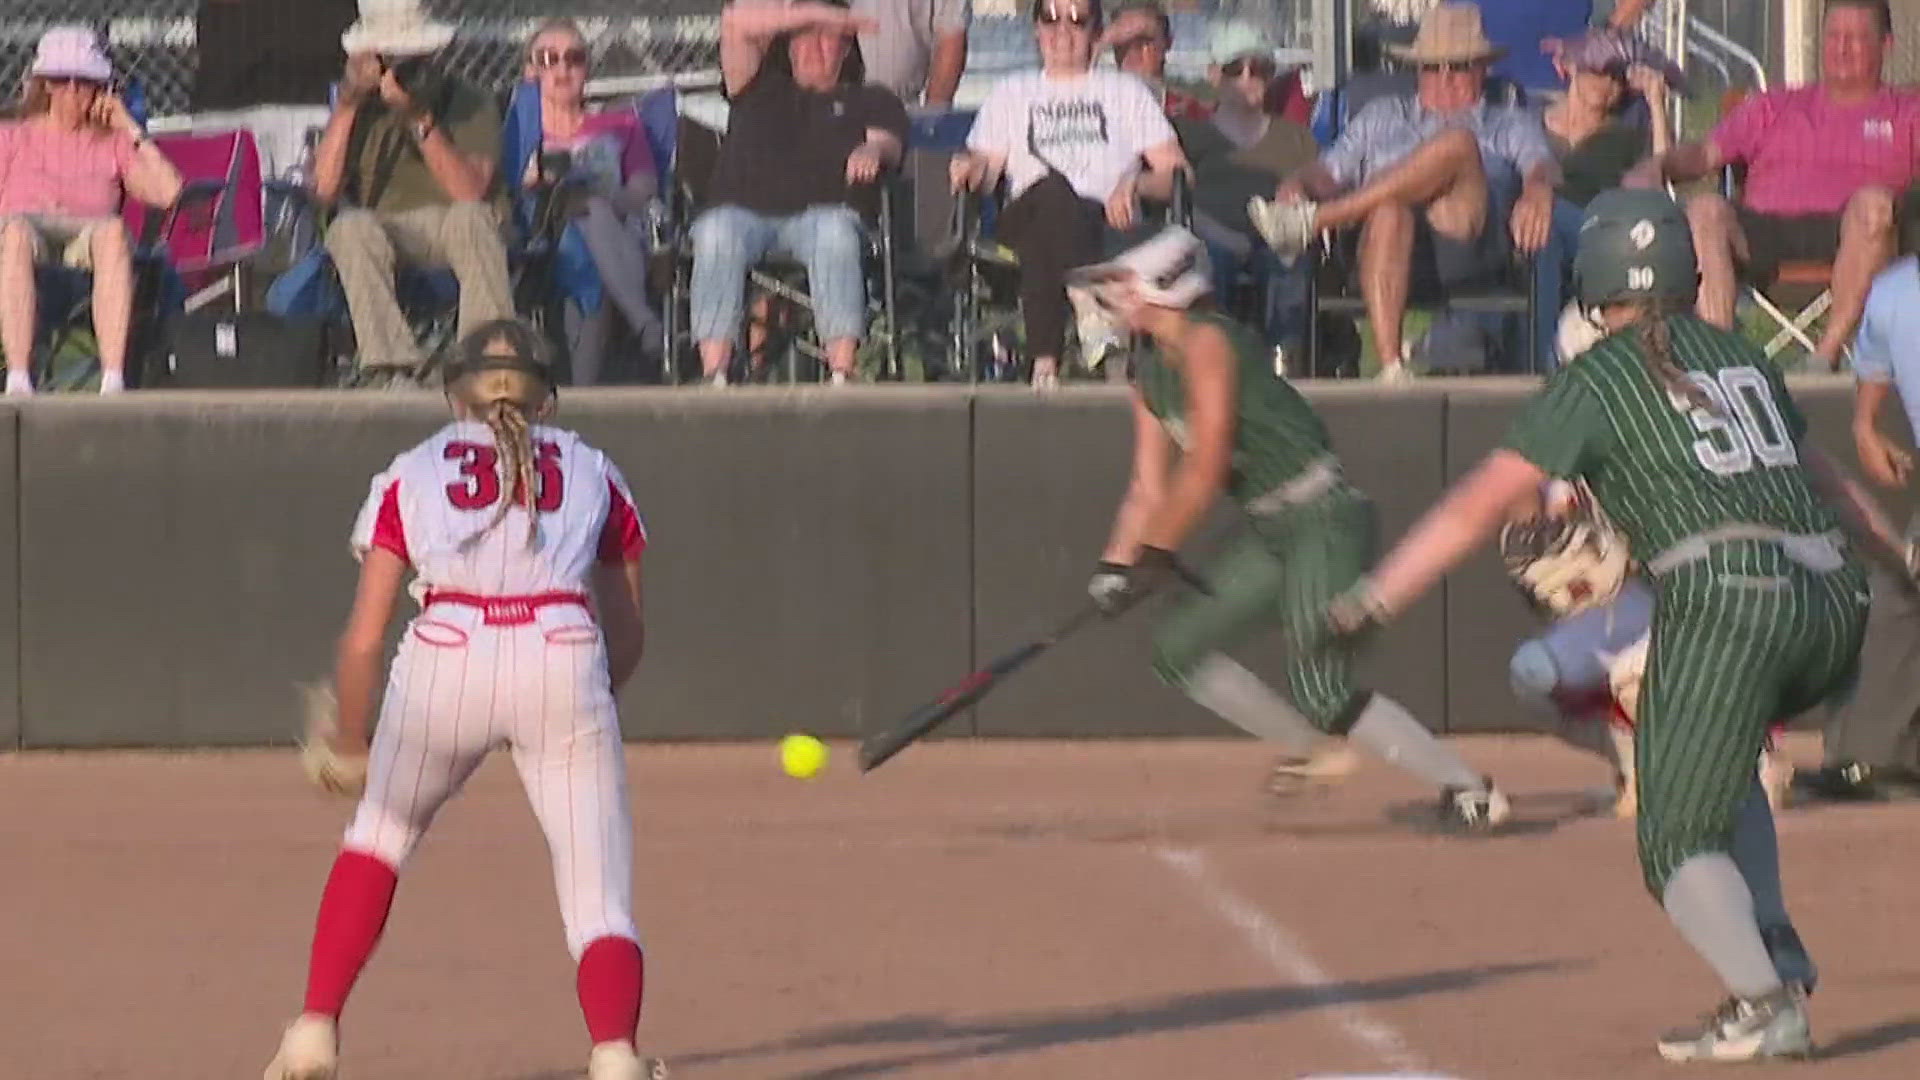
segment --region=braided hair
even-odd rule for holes
[[[1672,395],[1677,395],[1693,406],[1718,416],[1720,410],[1709,395],[1687,375],[1675,359],[1669,318],[1691,308],[1691,302],[1677,298],[1639,299],[1630,305],[1636,316],[1630,324],[1643,361],[1657,381]]]
[[[502,319],[483,324],[457,345],[447,372],[447,395],[474,418],[485,424],[491,432],[500,463],[502,487],[514,494],[501,502],[491,521],[461,544],[468,550],[500,524],[516,502],[525,508],[528,519],[526,549],[535,550],[539,545],[537,452],[532,439],[533,422],[546,412],[555,395],[550,373],[550,349],[538,330],[520,319]]]

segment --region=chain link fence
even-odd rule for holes
[[[597,0],[427,0],[429,8],[461,29],[447,55],[453,71],[488,88],[503,89],[521,77],[523,45],[542,21],[557,14],[573,17],[582,25],[594,56],[596,77],[615,81],[650,76],[684,76],[717,70],[718,0]],[[190,112],[199,61],[196,21],[200,0],[0,0],[0,98],[10,98],[31,64],[38,38],[49,26],[82,23],[94,26],[103,36],[117,72],[137,83],[154,116]],[[279,0],[290,7],[304,0]]]

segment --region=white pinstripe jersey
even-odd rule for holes
[[[539,425],[531,430],[537,460],[539,540],[529,546],[527,512],[484,423],[458,420],[399,456],[375,480],[350,536],[356,559],[379,546],[405,559],[419,573],[415,589],[432,588],[490,596],[521,596],[558,591],[585,591],[593,564],[637,561],[646,544],[646,533],[623,477],[609,459],[570,431]],[[515,500],[500,524],[482,535],[507,497]]]

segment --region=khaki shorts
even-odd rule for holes
[[[79,218],[53,214],[21,214],[7,219],[4,224],[9,226],[16,221],[26,224],[33,238],[34,262],[39,263],[48,262],[50,250],[58,253],[57,264],[67,268],[84,271],[92,270],[92,242],[95,232],[102,227],[117,228],[122,224],[118,218]]]

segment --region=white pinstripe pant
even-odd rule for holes
[[[631,912],[632,840],[622,747],[602,639],[584,608],[571,606],[540,608],[535,622],[520,626],[485,626],[479,609],[441,603],[430,607],[409,625],[393,665],[371,750],[367,790],[345,835],[344,846],[401,867],[442,806],[494,748],[508,748],[549,848],[568,949],[576,961],[591,942],[608,935],[638,940]]]

